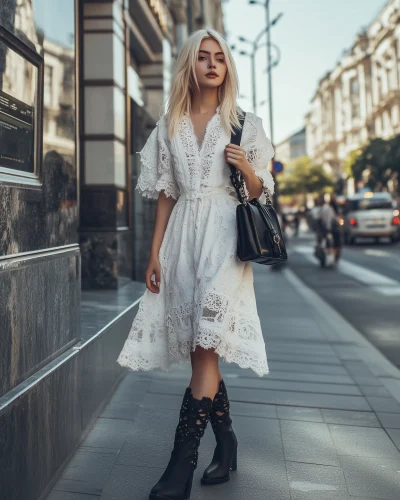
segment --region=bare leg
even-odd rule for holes
[[[218,356],[213,350],[197,347],[195,351],[191,353],[192,373],[192,377],[190,382],[190,386],[193,395],[196,399],[200,399],[203,397],[208,397],[213,399],[218,390],[218,386],[221,379],[218,363]]]

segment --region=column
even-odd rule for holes
[[[124,284],[131,279],[132,260],[132,233],[129,221],[129,176],[127,171],[126,128],[127,101],[126,94],[126,42],[122,0],[95,3],[87,1],[83,3],[82,76],[81,87],[82,97],[81,180],[80,240],[82,256],[82,287],[86,289],[97,288],[114,289]]]
[[[171,0],[170,5],[170,10],[174,19],[175,23],[175,27],[176,47],[178,51],[188,36],[187,17],[187,0]]]

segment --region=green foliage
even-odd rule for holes
[[[333,181],[332,176],[326,173],[322,166],[313,164],[308,156],[304,156],[292,161],[288,169],[290,171],[279,178],[279,192],[283,195],[288,195],[314,193],[321,193],[327,190],[331,190],[333,186]]]
[[[380,138],[373,139],[362,149],[360,153],[353,158],[354,161],[351,164],[351,172],[356,181],[361,180],[365,175],[368,179],[367,184],[371,190],[376,190],[388,187],[388,182],[392,179],[398,178],[400,173],[400,134],[388,140]]]
[[[348,156],[344,162],[344,166],[343,171],[347,177],[347,178],[352,177],[354,176],[353,171],[352,169],[354,164],[358,161],[359,158],[362,153],[362,149],[358,148],[351,151]]]

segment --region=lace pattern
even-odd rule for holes
[[[201,439],[204,434],[207,424],[212,406],[212,400],[207,397],[203,397],[200,401],[194,398],[190,387],[188,387],[185,392],[181,408],[179,421],[175,435],[175,446],[189,441],[189,442],[193,441],[193,455],[191,459],[191,464],[193,469],[196,469],[198,460],[198,448]]]
[[[161,186],[178,200],[171,212],[159,254],[161,268],[160,293],[154,294],[146,289],[124,346],[118,358],[119,364],[134,370],[168,369],[175,364],[190,362],[190,353],[198,346],[216,351],[224,360],[252,370],[261,376],[269,373],[263,336],[255,302],[252,265],[237,259],[236,207],[238,202],[229,178],[230,171],[224,159],[224,149],[230,137],[222,128],[218,111],[208,124],[203,142],[199,149],[188,115],[183,117],[176,136],[170,142],[160,123],[141,153],[142,170],[138,185],[144,196],[156,197]],[[271,187],[267,163],[274,152],[262,128],[260,118],[247,112],[242,143],[257,174],[265,177],[265,183]]]
[[[254,171],[263,180],[263,188],[269,190],[270,194],[274,194],[274,185],[275,183],[271,173],[268,168],[268,164],[274,155],[274,150],[270,141],[267,137],[263,128],[261,119],[252,113],[246,113],[246,120],[243,128],[242,141],[242,145],[245,150],[247,159],[252,166]]]
[[[226,388],[224,381],[225,380],[221,380],[219,384],[218,391],[214,397],[212,405],[212,410],[210,413],[210,420],[213,430],[217,436],[219,428],[222,424],[230,425],[232,423],[232,419],[230,417],[230,405]]]
[[[140,152],[141,170],[136,186],[136,190],[140,191],[143,196],[153,199],[157,199],[161,190],[164,190],[166,196],[176,199],[179,197],[179,188],[174,175],[171,155],[166,143],[164,118],[158,122],[156,127],[151,134],[144,147]]]

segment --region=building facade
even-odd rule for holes
[[[376,137],[389,138],[400,132],[400,0],[390,0],[367,28],[359,34],[350,50],[344,52],[336,67],[321,79],[311,103],[311,109],[306,118],[307,152],[314,162],[321,164],[337,178],[341,178],[344,161],[352,151],[361,147],[370,139]]]
[[[286,139],[275,146],[275,155],[274,159],[279,161],[286,165],[292,160],[307,155],[306,140],[306,131],[305,127],[293,134]]]

